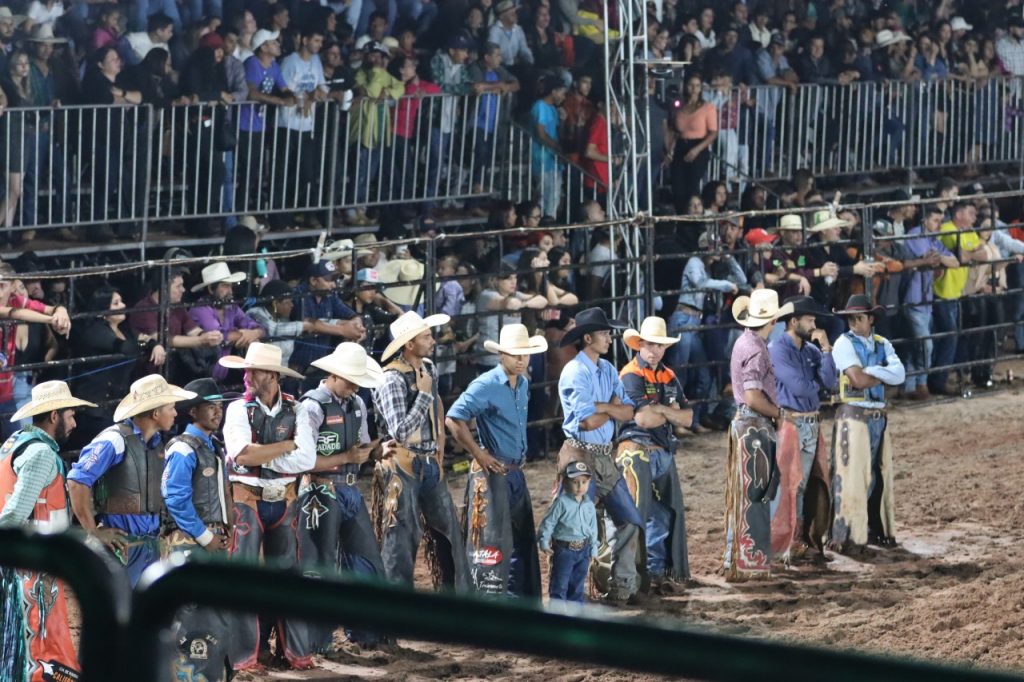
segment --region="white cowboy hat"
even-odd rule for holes
[[[5,6],[0,7],[0,20],[10,20],[17,26],[24,22],[27,17],[24,15],[19,15],[13,14],[9,8]]]
[[[777,292],[772,289],[763,288],[754,290],[750,296],[741,296],[735,299],[732,305],[732,314],[738,324],[748,327],[761,327],[779,317],[791,314],[795,311],[792,301],[780,307]]]
[[[303,375],[282,365],[282,350],[277,346],[269,343],[253,342],[248,347],[245,357],[230,355],[221,357],[218,362],[221,366],[231,369],[256,369],[270,371],[295,378],[302,379]]]
[[[850,225],[849,221],[844,220],[833,216],[828,209],[814,212],[811,217],[811,227],[808,228],[808,232],[814,233],[823,231],[828,229],[842,227]]]
[[[951,31],[955,32],[960,31],[968,31],[973,30],[974,26],[968,23],[962,16],[956,16],[951,19],[950,25]]]
[[[59,410],[77,407],[98,407],[93,403],[73,397],[66,382],[54,380],[41,383],[32,388],[30,401],[17,410],[11,418],[11,422],[17,422],[24,418]]]
[[[375,360],[368,356],[364,348],[359,343],[345,342],[338,345],[331,354],[313,361],[311,365],[328,373],[345,379],[361,387],[368,388],[377,388],[383,381],[383,372],[380,366]]]
[[[423,302],[420,298],[421,285],[425,271],[425,264],[412,259],[395,259],[387,262],[383,267],[378,270],[379,281],[386,285],[401,284],[397,286],[385,286],[385,295],[398,305],[413,306]]]
[[[639,350],[641,341],[664,345],[672,345],[679,341],[680,337],[668,336],[665,320],[656,316],[651,316],[643,320],[639,331],[632,329],[627,329],[623,334],[623,343],[633,350]]]
[[[530,337],[526,326],[522,324],[511,324],[503,326],[500,331],[498,343],[487,339],[484,343],[484,348],[489,352],[498,354],[503,353],[511,355],[531,355],[545,352],[548,347],[546,339],[540,335]]]
[[[267,231],[267,227],[265,224],[261,223],[252,215],[247,215],[242,217],[238,221],[238,225],[245,227],[257,234],[261,234]]]
[[[54,36],[52,24],[38,24],[33,29],[28,40],[31,42],[36,42],[52,44],[63,44],[69,41],[64,38],[58,38]]]
[[[782,215],[777,228],[779,230],[794,230],[798,231],[802,230],[803,226],[802,220],[800,216],[795,214]]]
[[[380,360],[385,361],[402,348],[404,344],[425,331],[429,331],[434,327],[440,326],[448,323],[451,318],[445,314],[430,315],[424,318],[414,311],[408,311],[391,323],[390,330],[393,339],[383,352]]]
[[[114,412],[113,418],[116,423],[134,416],[168,405],[184,400],[188,400],[196,397],[196,393],[184,390],[180,387],[170,384],[160,374],[151,374],[135,381],[131,385],[129,394],[121,400]]]
[[[240,282],[246,279],[246,274],[242,272],[236,272],[232,273],[227,263],[223,262],[217,262],[203,268],[202,273],[201,282],[190,289],[194,293],[199,292],[209,286],[223,282],[232,283]]]
[[[901,31],[892,31],[888,29],[883,29],[876,34],[876,48],[883,48],[895,44],[911,40],[910,37]]]
[[[338,260],[343,258],[352,256],[354,249],[354,242],[350,239],[340,239],[328,243],[324,248],[321,254],[322,260]]]

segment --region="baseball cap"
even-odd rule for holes
[[[334,278],[337,274],[337,270],[333,262],[329,260],[320,260],[310,266],[308,276],[311,277]]]
[[[770,39],[770,45],[777,45],[784,46],[786,41],[783,35],[779,32],[772,32]]]
[[[266,282],[260,291],[260,296],[264,298],[271,298],[275,299],[289,297],[293,292],[292,287],[282,280],[273,280]]]
[[[592,472],[589,466],[585,462],[579,461],[572,461],[565,467],[564,475],[569,478],[576,478],[582,476],[591,476]]]
[[[360,288],[370,288],[378,286],[380,283],[379,271],[371,268],[364,268],[357,271],[355,279]]]
[[[460,32],[451,37],[447,44],[448,49],[470,49],[471,45],[471,39],[464,33]]]
[[[744,238],[750,246],[757,246],[768,243],[771,243],[778,239],[778,235],[769,233],[764,228],[754,228],[747,233]]]
[[[279,31],[271,31],[264,29],[259,29],[254,35],[252,39],[252,49],[255,53],[266,42],[279,39]]]
[[[364,47],[367,52],[371,52],[375,51],[383,54],[390,57],[390,50],[381,42],[372,41]]]

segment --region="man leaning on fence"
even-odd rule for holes
[[[164,462],[164,447],[161,434],[172,429],[177,414],[174,403],[192,398],[195,394],[170,384],[160,375],[152,374],[135,381],[126,397],[120,401],[113,415],[115,424],[100,432],[83,450],[68,477],[69,497],[74,514],[85,531],[98,538],[125,565],[130,583],[134,586],[145,568],[159,559],[160,515],[164,507],[160,488]]]
[[[70,527],[70,512],[65,481],[65,465],[59,453],[60,447],[75,426],[74,408],[96,405],[73,397],[67,385],[59,380],[39,384],[32,390],[32,399],[13,415],[12,422],[31,417],[33,424],[16,432],[0,447],[0,528],[28,527],[47,532],[60,532]],[[42,663],[77,679],[79,665],[69,624],[65,585],[53,576],[31,571],[2,567],[0,571],[0,634],[4,655],[0,663],[0,679],[16,682],[42,682],[46,679]]]
[[[408,311],[389,326],[393,339],[381,354],[385,362],[383,385],[373,390],[380,434],[397,442],[394,453],[377,464],[373,492],[373,512],[386,574],[388,580],[412,586],[416,556],[423,534],[421,516],[427,527],[427,556],[435,586],[466,590],[469,586],[469,573],[461,531],[453,502],[443,475],[444,432],[443,427],[443,406],[436,390],[436,371],[430,359],[436,345],[431,328],[449,323],[449,316],[441,314],[421,318],[415,311]]]

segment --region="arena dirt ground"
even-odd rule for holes
[[[724,468],[726,441],[721,433],[686,438],[677,457],[686,498],[688,536],[694,585],[678,595],[658,598],[645,610],[653,616],[728,634],[935,659],[941,661],[1024,671],[1024,652],[1018,639],[1024,628],[1024,537],[1024,390],[1019,379],[1015,387],[962,400],[893,409],[890,424],[894,439],[898,549],[874,550],[856,558],[838,557],[826,566],[779,571],[769,583],[728,584],[716,574],[724,540]],[[640,680],[656,678],[535,657],[403,640],[397,652],[345,650],[318,661],[319,669],[306,672],[279,670],[237,676],[240,682],[279,680],[498,680],[543,679],[551,681]],[[555,465],[547,461],[528,466],[527,475],[538,520],[546,508]],[[463,501],[464,476],[451,480],[453,499]],[[629,609],[620,614],[642,618],[646,611]],[[418,586],[428,588],[426,573],[420,569]]]

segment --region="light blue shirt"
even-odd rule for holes
[[[538,535],[539,548],[546,550],[551,549],[551,540],[573,541],[588,540],[590,544],[591,555],[596,558],[598,554],[598,532],[595,505],[586,494],[580,502],[567,493],[562,493],[551,504],[540,525]]]
[[[858,337],[873,353],[876,349],[875,343],[882,344],[883,353],[887,363],[887,366],[875,365],[863,367],[859,357],[851,341],[844,335],[840,335],[833,346],[832,356],[839,374],[843,374],[846,369],[854,366],[861,367],[865,373],[889,385],[902,385],[905,380],[905,369],[902,362],[896,353],[891,343],[883,337],[875,335],[870,338]],[[884,401],[852,401],[847,404],[870,409],[882,409],[886,405]]]
[[[611,444],[615,434],[614,421],[610,419],[598,429],[587,431],[581,430],[581,422],[596,413],[595,403],[610,402],[613,396],[618,396],[624,405],[635,406],[634,402],[626,395],[624,387],[614,366],[606,360],[599,358],[597,365],[582,351],[564,367],[559,380],[558,389],[564,415],[563,430],[566,436],[582,442],[601,444]]]
[[[533,64],[534,57],[527,43],[523,29],[517,23],[510,29],[506,30],[503,24],[499,21],[492,25],[488,34],[488,41],[500,46],[502,56],[502,63],[506,66],[511,66],[523,63]]]
[[[995,229],[991,232],[990,241],[999,251],[1002,258],[1008,258],[1018,254],[1024,254],[1024,241],[1013,238],[1006,229],[1006,224],[999,221],[996,226],[1005,229]]]
[[[708,289],[731,294],[734,280],[720,280],[709,277],[705,264],[700,257],[694,256],[687,261],[681,280],[680,288],[682,292],[679,298],[678,303],[690,306],[702,312],[707,293],[703,289]],[[738,264],[731,256],[726,256],[726,261],[730,269],[730,276],[736,279],[735,284],[739,285],[745,283],[745,276]]]
[[[523,376],[518,377],[515,388],[510,387],[509,377],[501,364],[474,379],[448,410],[447,417],[461,421],[468,421],[475,418],[479,442],[491,454],[506,463],[521,463],[525,457],[527,448],[526,428],[529,397],[528,380]]]

